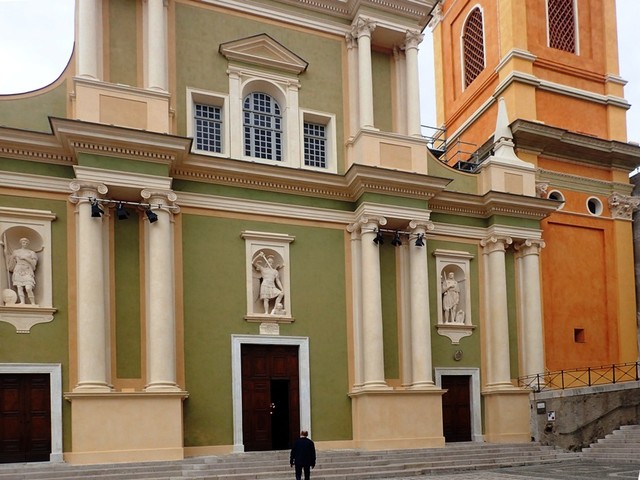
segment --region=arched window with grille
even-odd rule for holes
[[[549,47],[572,53],[577,53],[576,43],[576,13],[574,0],[547,0],[548,37]]]
[[[469,86],[485,68],[485,52],[484,43],[483,14],[479,7],[475,7],[470,13],[463,28],[462,35],[463,62],[464,74],[464,87]]]
[[[244,150],[246,156],[270,160],[282,161],[282,116],[280,107],[273,97],[265,93],[259,92],[253,92],[245,97],[243,104]]]

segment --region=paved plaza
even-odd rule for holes
[[[507,468],[502,468],[498,470],[476,470],[463,473],[433,474],[416,477],[408,477],[400,480],[423,480],[427,478],[442,480],[523,480],[527,479],[544,480],[550,480],[627,479],[640,480],[640,463],[636,464],[604,463],[598,462],[572,461],[563,463]]]

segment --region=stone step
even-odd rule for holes
[[[514,465],[531,465],[575,459],[577,454],[572,454],[534,443],[496,445],[472,443],[459,444],[449,444],[440,449],[373,451],[343,450],[318,452],[318,466],[314,471],[313,477],[318,480],[387,479],[419,475],[430,472],[485,469]],[[177,462],[127,463],[83,466],[77,465],[38,463],[0,465],[0,480],[76,480],[88,478],[106,480],[178,480],[193,479],[266,480],[292,479],[293,474],[288,464],[289,451],[257,452],[210,457],[196,457]]]
[[[600,461],[608,461],[626,463],[640,463],[640,425],[626,425],[604,437],[583,450],[583,458]]]

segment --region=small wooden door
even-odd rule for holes
[[[471,441],[471,415],[470,392],[470,376],[459,375],[461,376],[442,376],[442,388],[448,390],[443,396],[443,431],[446,442],[456,442]]]
[[[299,434],[299,388],[298,347],[283,345],[258,345],[244,344],[241,349],[242,365],[242,391],[243,433],[245,451],[288,449]]]
[[[50,378],[49,374],[0,374],[0,463],[9,463],[49,461],[51,450],[51,431]]]

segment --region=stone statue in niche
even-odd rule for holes
[[[279,270],[283,268],[283,264],[275,265],[275,258],[272,254],[267,256],[263,251],[258,251],[257,255],[253,258],[252,263],[253,267],[260,275],[259,299],[263,302],[264,314],[269,315],[285,315],[285,310],[282,302],[284,295],[284,289],[280,277]],[[270,306],[273,300],[273,307]]]
[[[38,257],[36,252],[29,248],[30,242],[28,238],[24,237],[19,239],[20,247],[12,251],[4,234],[2,239],[3,253],[7,269],[8,277],[8,283],[16,289],[19,304],[25,305],[28,298],[30,304],[36,305],[34,292],[36,284],[36,278],[35,274],[38,261]],[[3,299],[6,304],[13,304],[8,293],[3,292]]]
[[[459,309],[460,297],[460,286],[458,280],[456,280],[454,271],[446,274],[443,269],[442,289],[443,323],[464,323],[464,310]]]

